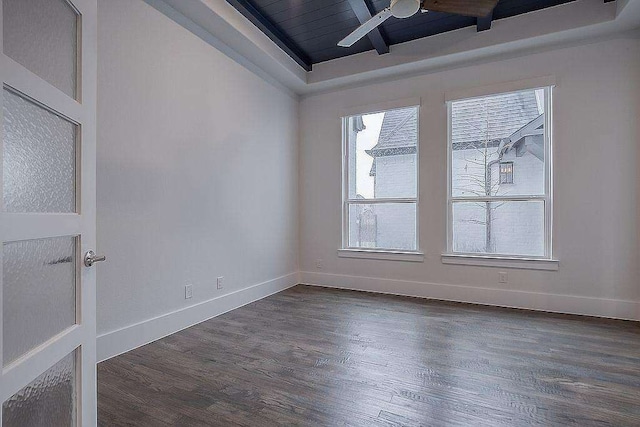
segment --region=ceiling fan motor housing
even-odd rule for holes
[[[391,0],[390,7],[393,16],[397,18],[407,18],[417,13],[420,8],[421,2],[420,0]]]

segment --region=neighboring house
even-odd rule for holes
[[[374,158],[370,174],[374,179],[374,194],[376,198],[401,197],[416,197],[417,186],[416,177],[417,129],[417,110],[412,108],[389,111],[385,113],[377,144],[365,152]],[[415,209],[413,204],[399,204],[366,205],[359,211],[357,233],[360,237],[358,246],[415,250]]]
[[[544,184],[544,113],[540,94],[530,91],[454,102],[452,109],[452,190],[454,196],[523,195],[542,192]],[[483,252],[524,254],[535,255],[544,250],[543,205],[534,203],[517,202],[494,204],[470,202],[456,205],[453,222],[456,230],[454,250],[460,252]],[[414,196],[416,189],[416,150],[417,120],[415,108],[386,111],[377,145],[366,152],[374,158],[370,174],[374,179],[375,198]],[[361,210],[357,229],[351,231],[370,240],[359,240],[362,246],[414,249],[415,229],[406,225],[415,219],[414,212],[401,205],[375,205]],[[375,236],[373,243],[370,236]]]
[[[452,196],[495,196],[540,194],[544,192],[544,117],[542,91],[527,91],[459,101],[452,104]],[[544,205],[540,202],[510,202],[492,203],[470,202],[455,205],[453,215],[454,238],[453,249],[458,252],[479,252],[530,255],[544,255]]]

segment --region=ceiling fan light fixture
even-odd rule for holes
[[[429,10],[467,16],[484,17],[488,15],[495,7],[499,0],[390,0],[390,5],[362,24],[343,39],[338,42],[338,46],[345,47],[350,47],[392,16],[399,19],[408,18],[416,14],[421,9],[423,13]]]
[[[392,0],[390,6],[391,11],[393,16],[397,18],[407,18],[414,15],[420,9],[421,1],[419,0]]]

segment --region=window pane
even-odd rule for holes
[[[418,114],[417,106],[372,114],[350,117],[347,124],[348,168],[349,199],[362,198],[366,199],[381,198],[417,198],[417,173],[416,164],[417,160]]]
[[[509,202],[453,202],[453,252],[478,253],[503,254],[530,256],[544,256],[544,201],[511,201]]]
[[[5,243],[3,249],[3,281],[2,285],[3,297],[3,361],[5,366],[35,347],[39,345],[76,323],[76,256],[76,237],[58,237],[53,238]]]
[[[76,157],[76,140],[77,126],[70,122],[32,102],[6,89],[3,93],[3,114],[4,148],[3,167],[4,207],[7,212],[27,213],[32,212],[67,213],[76,212],[75,189]]]
[[[544,89],[496,95],[453,102],[451,109],[452,137],[451,144],[452,197],[482,196],[543,195],[545,190],[544,145]],[[507,164],[511,164],[510,173],[506,169]]]
[[[71,97],[75,97],[76,79],[77,17],[76,13],[65,0],[3,0],[3,48],[6,55],[53,85]]]
[[[76,379],[76,351],[74,351],[35,379],[29,384],[6,401],[3,405],[2,423],[4,427],[43,426],[76,426],[76,406],[77,402]]]
[[[349,206],[349,247],[370,248],[416,250],[416,203],[380,203],[378,204],[353,204]]]

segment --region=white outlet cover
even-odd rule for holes
[[[217,289],[222,289],[223,287],[224,278],[225,277],[221,276],[217,278]]]
[[[192,284],[191,286],[190,284],[185,286],[185,299],[189,299],[192,298],[193,294]]]
[[[506,272],[499,272],[499,282],[502,283],[508,283],[508,273]]]

